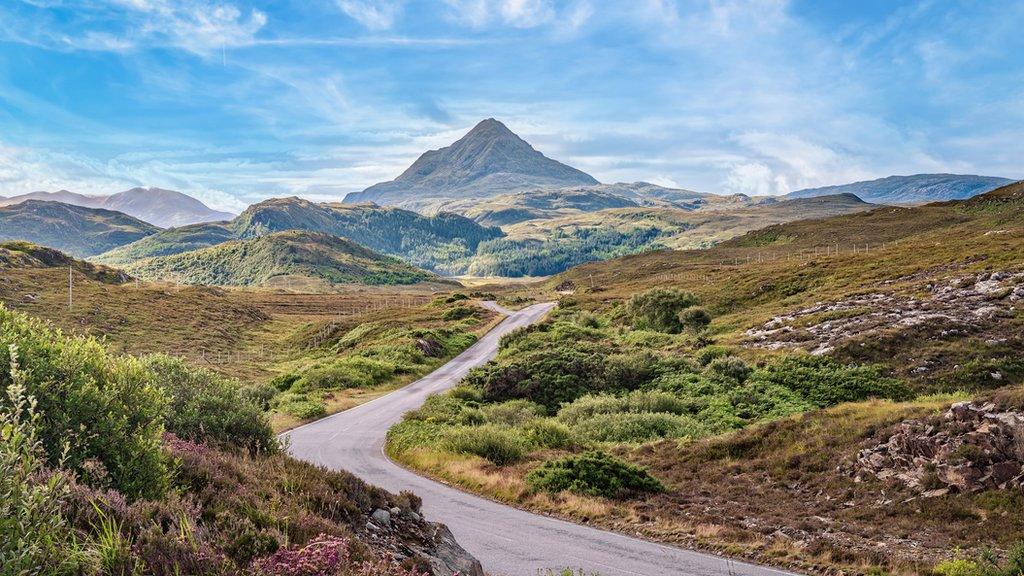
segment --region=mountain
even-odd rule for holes
[[[128,266],[128,270],[141,278],[167,280],[189,284],[244,286],[287,286],[315,284],[366,284],[373,285],[410,284],[438,278],[395,258],[380,254],[344,238],[318,232],[291,230],[243,240],[235,240],[193,251],[142,260]]]
[[[159,228],[123,213],[110,210],[89,208],[50,201],[26,200],[16,204],[0,207],[0,240],[22,240],[55,248],[77,257],[92,256],[129,243],[158,232]]]
[[[345,199],[346,203],[372,202],[415,208],[439,199],[476,198],[488,197],[518,190],[527,190],[539,187],[562,187],[576,185],[596,185],[598,180],[581,171],[546,157],[496,119],[490,118],[479,123],[467,134],[450,146],[424,153],[406,170],[394,180],[377,184],[359,193],[351,193]]]
[[[451,260],[468,256],[475,252],[480,242],[502,236],[500,230],[482,226],[465,217],[447,213],[425,216],[406,210],[369,204],[349,205],[316,203],[292,197],[272,199],[252,205],[230,222],[201,224],[166,230],[136,243],[114,250],[95,259],[99,262],[122,266],[134,261],[155,256],[162,256],[214,245],[230,240],[249,239],[287,230],[302,230],[320,232],[347,238],[378,252],[400,257],[418,266],[430,269],[440,269]]]
[[[28,200],[47,200],[85,207],[115,210],[164,228],[203,222],[220,221],[232,218],[235,214],[213,210],[195,198],[179,192],[153,187],[147,188],[137,187],[129,190],[106,196],[90,196],[62,190],[55,192],[34,192],[0,200],[0,205],[12,205]]]
[[[785,198],[804,198],[844,193],[852,193],[867,202],[892,205],[908,205],[968,198],[1014,182],[1005,178],[970,175],[940,174],[919,174],[908,176],[891,176],[884,178],[841,185],[801,190],[787,194]]]

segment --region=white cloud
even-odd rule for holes
[[[457,23],[476,28],[482,27],[496,22],[518,28],[531,28],[554,21],[558,13],[552,0],[443,0],[449,8],[450,16]],[[568,15],[581,22],[589,17],[585,5],[589,2],[580,2],[568,9]]]
[[[365,27],[372,30],[383,30],[390,29],[393,25],[402,8],[401,3],[396,0],[337,0],[338,5],[342,11]]]
[[[550,0],[503,0],[501,7],[501,14],[505,22],[513,26],[526,28],[535,26],[548,21],[554,17],[555,12]]]

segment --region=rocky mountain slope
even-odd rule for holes
[[[0,207],[0,240],[21,240],[52,247],[78,257],[95,255],[150,235],[160,231],[157,227],[122,213],[104,209],[93,209],[58,202],[35,200],[27,201]]]
[[[440,214],[428,217],[407,210],[366,204],[358,205],[320,204],[292,197],[268,200],[251,206],[238,217],[227,223],[210,223],[165,230],[144,241],[124,246],[97,257],[95,261],[116,266],[125,266],[145,258],[164,256],[216,245],[229,240],[250,239],[277,232],[296,230],[319,232],[346,238],[375,251],[400,257],[417,266],[429,269],[439,269],[452,260],[472,255],[480,242],[501,236],[500,230],[481,226],[467,218],[452,214]]]
[[[1004,178],[969,175],[941,174],[919,174],[908,176],[891,176],[875,180],[827,187],[799,190],[786,195],[787,198],[803,198],[844,193],[853,193],[868,202],[892,205],[907,205],[967,198],[990,191],[1014,181]]]
[[[581,171],[546,157],[498,121],[491,118],[482,121],[463,137],[450,146],[424,153],[406,170],[393,181],[376,184],[361,192],[349,194],[344,201],[351,203],[370,201],[382,204],[418,207],[437,199],[478,198],[540,187],[563,187],[573,185],[594,185],[599,183],[593,177]]]
[[[125,267],[128,271],[142,278],[168,280],[181,283],[228,286],[278,286],[358,284],[378,285],[393,284],[411,284],[437,278],[432,274],[416,268],[396,258],[383,255],[343,238],[319,232],[288,230],[241,240],[235,240],[192,251],[140,260]]]
[[[56,201],[78,206],[118,211],[163,228],[202,222],[220,221],[232,218],[234,214],[227,212],[213,210],[195,198],[179,192],[152,187],[148,188],[138,187],[107,196],[90,196],[62,190],[55,192],[35,192],[8,198],[0,198],[0,206],[16,204],[28,200],[43,200]]]

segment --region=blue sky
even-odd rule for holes
[[[65,188],[85,193],[109,193],[137,185],[162,186],[192,193],[216,207],[236,210],[262,198],[291,194],[330,200],[396,175],[423,151],[449,144],[482,118],[497,117],[547,155],[588,171],[603,182],[643,180],[709,192],[782,193],[795,189],[900,174],[943,171],[1024,178],[1024,1],[738,0],[263,0],[3,0],[0,4],[0,195]]]

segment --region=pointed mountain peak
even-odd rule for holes
[[[518,138],[505,124],[493,118],[487,118],[478,123],[474,128],[469,131],[464,138],[491,138],[503,136],[512,136]]]

